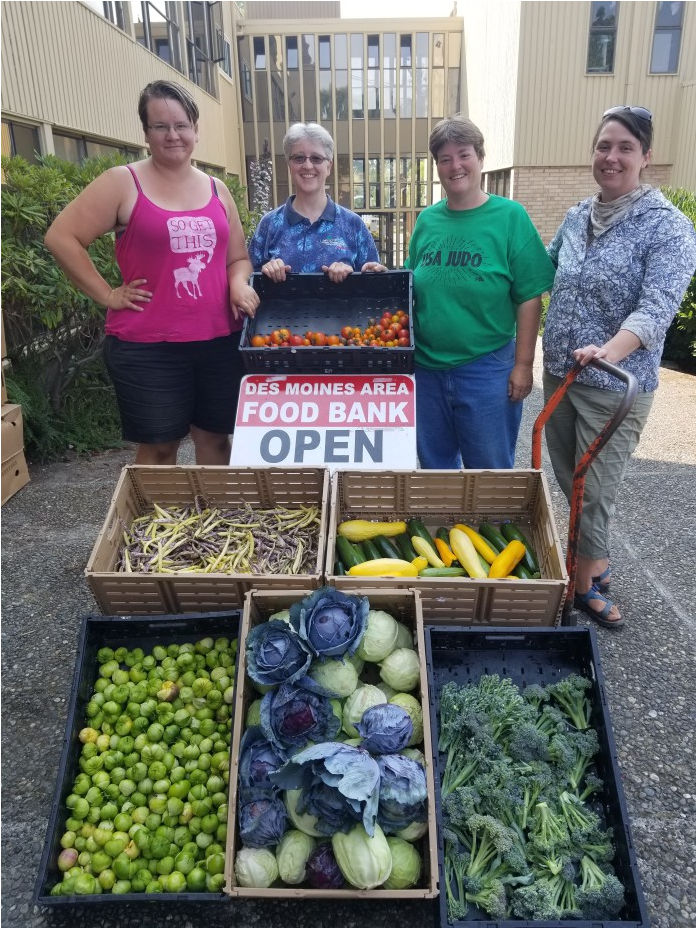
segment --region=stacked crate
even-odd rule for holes
[[[1,346],[2,361],[0,366],[2,371],[1,400],[2,398],[0,443],[1,453],[1,503],[3,504],[29,482],[29,476],[24,453],[24,444],[22,410],[20,405],[8,403],[4,374],[6,360],[6,349],[3,324],[0,316]]]

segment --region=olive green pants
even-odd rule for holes
[[[631,410],[603,448],[586,474],[580,530],[578,555],[592,560],[609,558],[609,526],[615,511],[615,499],[629,461],[638,443],[653,402],[654,392],[639,392]],[[555,476],[568,501],[571,502],[573,475],[577,464],[621,403],[623,392],[594,388],[574,380],[545,426],[545,437]],[[545,371],[543,375],[544,398],[546,403],[563,380]]]

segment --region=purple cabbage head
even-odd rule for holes
[[[380,773],[379,799],[377,821],[386,834],[394,834],[414,822],[424,822],[427,818],[427,789],[425,769],[421,764],[401,754],[381,755],[376,758]]]
[[[273,784],[284,789],[301,789],[302,793],[297,805],[299,812],[307,812],[318,818],[317,830],[327,834],[338,831],[348,831],[356,820],[362,823],[367,833],[372,836],[378,808],[380,770],[375,759],[362,749],[336,742],[326,742],[311,746],[295,755],[281,769],[270,776]]]
[[[344,878],[336,860],[332,847],[330,843],[321,843],[311,852],[306,865],[306,878],[309,885],[316,889],[337,889],[343,886]]]
[[[304,675],[311,664],[312,656],[299,635],[289,624],[281,620],[271,620],[256,626],[249,632],[246,642],[246,658],[247,672],[252,680],[261,685],[275,686],[285,682],[290,684]]]
[[[281,768],[287,759],[286,753],[267,739],[260,726],[252,726],[245,731],[240,742],[239,755],[239,785],[241,789],[248,789],[273,790],[274,786],[269,777],[271,773]]]
[[[282,750],[305,745],[308,741],[321,742],[335,737],[340,727],[340,721],[335,714],[329,697],[312,691],[298,684],[282,684],[278,689],[270,691],[263,698],[260,709],[261,727],[267,739],[274,745]]]
[[[356,725],[356,729],[362,738],[361,747],[372,754],[390,754],[395,753],[408,746],[413,734],[413,725],[410,715],[400,705],[387,703],[369,707],[363,714],[362,718]]]
[[[290,607],[290,622],[313,653],[320,658],[350,656],[354,654],[366,629],[369,604],[368,598],[349,595],[330,587],[323,587]]]
[[[287,811],[282,799],[272,791],[262,791],[240,790],[238,810],[240,840],[244,846],[256,848],[263,848],[277,845],[287,828]]]

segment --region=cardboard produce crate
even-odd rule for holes
[[[139,647],[148,655],[156,645],[193,643],[204,637],[239,639],[241,610],[215,613],[160,616],[154,618],[123,616],[86,616],[82,618],[78,639],[78,647],[63,745],[56,784],[34,896],[34,903],[56,906],[95,903],[117,904],[156,901],[181,902],[185,901],[210,902],[226,899],[222,892],[143,893],[113,894],[50,896],[51,888],[61,881],[63,875],[56,864],[62,848],[60,842],[69,812],[64,804],[80,771],[79,760],[83,746],[79,739],[79,732],[86,724],[86,708],[93,692],[99,666],[97,655],[100,648],[107,646],[113,649],[124,646],[130,650]]]
[[[425,631],[431,717],[432,752],[436,778],[441,893],[439,901],[441,926],[495,927],[554,926],[642,927],[650,925],[643,895],[607,701],[595,632],[589,628],[530,629],[492,628],[486,631],[448,626],[429,626]],[[559,922],[531,922],[515,919],[499,921],[471,905],[464,920],[452,923],[448,921],[444,874],[439,761],[438,745],[440,692],[444,684],[451,681],[464,685],[477,683],[483,675],[497,674],[511,679],[519,688],[532,684],[547,685],[574,673],[592,679],[592,689],[586,692],[593,708],[590,723],[597,733],[600,748],[593,764],[604,783],[603,791],[593,796],[593,804],[605,820],[606,828],[611,828],[616,852],[612,863],[617,876],[625,888],[625,906],[617,919],[605,921],[570,920]]]
[[[0,445],[2,457],[2,466],[1,483],[2,487],[1,500],[3,504],[29,482],[29,475],[24,454],[23,422],[21,405],[16,404],[2,403]]]
[[[413,372],[414,342],[412,311],[412,271],[391,271],[378,273],[353,273],[340,284],[332,283],[325,274],[289,274],[284,282],[275,283],[260,272],[252,275],[252,285],[259,295],[261,301],[254,318],[245,317],[240,347],[246,371],[254,373],[358,374]],[[291,333],[304,336],[307,331],[320,331],[328,335],[338,335],[344,326],[367,328],[371,319],[379,321],[385,310],[394,311],[400,309],[409,313],[410,346],[385,348],[361,346],[346,346],[252,347],[251,340],[256,334],[265,335],[279,328],[288,328]]]
[[[104,523],[88,561],[85,572],[91,589],[102,611],[109,614],[137,614],[172,613],[242,608],[245,592],[259,584],[267,588],[304,590],[317,588],[322,583],[329,500],[329,476],[324,468],[252,468],[217,466],[133,466],[123,468]],[[234,508],[245,504],[260,509],[316,504],[321,509],[316,565],[312,573],[299,575],[162,573],[125,573],[116,570],[125,531],[135,518],[151,511],[154,503],[166,508],[173,505],[189,506],[201,500],[219,508]]]
[[[326,582],[339,588],[367,584],[378,587],[415,587],[420,591],[424,620],[429,623],[450,622],[465,624],[555,626],[560,620],[568,579],[564,559],[555,525],[548,486],[544,473],[538,470],[442,471],[424,470],[379,472],[339,470],[333,474],[326,569]],[[476,529],[483,520],[497,525],[506,520],[514,521],[528,538],[537,554],[541,569],[541,580],[527,580],[452,578],[383,578],[340,576],[335,574],[337,525],[343,521],[360,518],[376,521],[406,520],[418,516],[430,531],[462,521]]]
[[[231,762],[228,843],[226,858],[226,892],[239,897],[295,897],[322,899],[342,898],[359,899],[429,899],[438,895],[437,868],[437,853],[435,833],[434,771],[427,762],[426,773],[428,796],[428,831],[417,844],[422,861],[422,873],[418,886],[402,890],[375,889],[361,890],[347,886],[334,890],[320,890],[302,886],[275,885],[269,888],[250,888],[238,886],[234,871],[234,861],[240,842],[236,823],[239,747],[244,730],[248,706],[260,695],[244,671],[245,640],[251,629],[267,620],[273,614],[312,593],[309,589],[303,594],[295,590],[268,592],[256,589],[249,592],[246,597],[239,646],[239,678],[235,705]],[[421,749],[430,762],[430,744],[431,734],[423,626],[419,594],[413,590],[345,590],[344,592],[368,597],[371,608],[388,611],[395,619],[413,629],[415,645],[421,660],[420,681],[417,690],[423,709],[424,743]]]

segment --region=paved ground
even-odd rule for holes
[[[2,925],[8,927],[79,926],[434,926],[434,909],[430,903],[333,902],[330,907],[295,899],[202,905],[183,902],[174,910],[161,904],[47,908],[35,906],[32,900],[61,751],[80,615],[98,612],[82,573],[103,520],[121,467],[132,460],[131,448],[30,469],[32,482],[2,508],[2,789]],[[628,622],[620,631],[597,630],[606,686],[637,854],[652,927],[688,927],[696,925],[694,869],[695,699],[695,380],[687,375],[663,369],[656,404],[621,491],[613,536],[614,588]],[[541,407],[539,370],[534,392],[528,404],[519,450],[519,467],[529,467],[531,422]],[[545,459],[560,537],[567,538],[566,506]],[[188,448],[182,461],[192,461]]]

